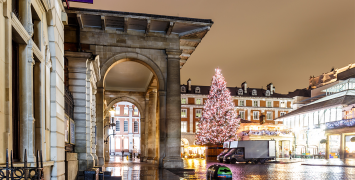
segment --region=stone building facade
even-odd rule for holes
[[[261,121],[260,116],[264,115],[264,119],[263,123],[275,123],[274,119],[284,115],[292,111],[292,106],[293,98],[287,95],[275,93],[275,88],[271,82],[267,87],[267,89],[249,88],[245,82],[239,87],[228,87],[235,104],[235,110],[242,120],[248,120],[249,122],[260,123]],[[203,105],[209,94],[210,86],[200,86],[192,85],[190,78],[185,85],[181,85],[180,89],[181,91],[181,127],[183,141],[182,144],[194,145],[195,143],[195,135],[198,122],[202,115]]]
[[[23,161],[24,153],[27,149],[28,162],[35,163],[35,150],[42,150],[43,154],[45,179],[73,179],[82,178],[83,171],[94,166],[102,166],[109,158],[109,143],[103,143],[109,135],[109,130],[114,128],[110,120],[109,109],[119,102],[129,102],[139,109],[139,128],[141,132],[141,145],[142,161],[148,160],[166,168],[183,167],[183,162],[180,156],[179,142],[181,138],[180,123],[180,70],[214,23],[208,19],[197,19],[145,14],[91,10],[76,8],[67,9],[60,0],[0,0],[0,143],[0,164],[5,164],[6,150],[13,150],[16,163]],[[128,69],[135,72],[140,64],[151,73],[144,83],[137,80],[136,84],[145,84],[144,88],[133,89],[129,87],[122,89],[106,85],[112,76],[109,72],[128,72],[115,70],[115,66],[119,67],[130,61],[136,64]],[[126,74],[118,82],[135,77]]]

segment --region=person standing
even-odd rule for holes
[[[292,155],[292,151],[290,150],[289,149],[289,154],[291,160]]]

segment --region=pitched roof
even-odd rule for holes
[[[285,94],[281,94],[277,93],[270,94],[270,96],[266,96],[265,94],[267,90],[266,89],[256,88],[247,88],[247,93],[244,93],[244,88],[243,91],[243,95],[238,95],[238,90],[243,88],[239,87],[227,87],[230,91],[231,92],[231,96],[250,97],[261,97],[284,98],[292,98]],[[186,90],[186,92],[181,92],[181,94],[195,94],[208,95],[210,90],[210,86],[202,86],[192,85],[191,87],[191,91],[188,91],[188,86],[186,85],[182,85],[180,86],[185,86]],[[195,90],[198,86],[200,89],[200,93],[195,93]],[[252,95],[252,91],[255,90],[257,91],[257,95],[255,96]]]

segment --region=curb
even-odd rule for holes
[[[347,165],[333,165],[319,164],[302,164],[300,165],[313,166],[326,166],[341,167],[348,167],[355,168],[355,166]]]

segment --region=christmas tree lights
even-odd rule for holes
[[[211,86],[208,98],[204,104],[204,106],[201,119],[200,120],[198,126],[199,131],[196,134],[197,144],[221,144],[226,141],[234,140],[236,136],[236,132],[239,127],[240,121],[237,117],[237,114],[235,113],[233,100],[231,96],[229,91],[226,86],[226,82],[222,74],[221,75],[221,70],[217,68],[213,77]]]

